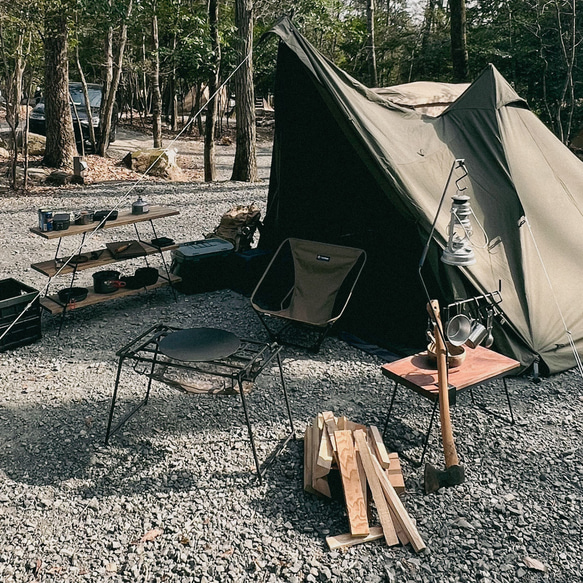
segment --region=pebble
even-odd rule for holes
[[[508,385],[516,416],[526,422],[512,427],[472,406],[470,398],[462,394],[451,415],[460,457],[466,471],[465,483],[428,496],[423,493],[423,471],[401,460],[408,491],[401,499],[429,548],[416,556],[410,546],[388,547],[380,541],[329,552],[324,537],[349,532],[345,509],[340,503],[321,500],[303,492],[303,429],[318,411],[329,409],[358,423],[383,425],[391,387],[380,371],[381,361],[331,336],[317,355],[286,346],[282,354],[297,435],[258,484],[243,414],[238,397],[203,397],[187,395],[154,381],[149,401],[105,447],[103,441],[117,364],[116,351],[141,331],[166,318],[182,326],[220,327],[250,338],[265,339],[263,329],[245,297],[227,289],[173,299],[166,289],[151,294],[113,301],[70,313],[59,336],[59,318],[43,317],[43,337],[38,343],[1,354],[0,363],[0,441],[3,445],[0,472],[0,577],[9,582],[33,580],[38,557],[43,564],[39,579],[58,566],[69,570],[52,576],[67,580],[118,581],[165,580],[204,583],[263,581],[366,583],[422,581],[471,581],[507,583],[532,576],[518,564],[527,553],[545,563],[555,583],[582,581],[583,553],[577,540],[583,526],[580,512],[583,469],[581,378],[568,371],[551,380],[563,388],[558,399],[545,382],[535,385],[526,378],[511,378]],[[174,206],[181,214],[156,222],[157,233],[189,242],[212,230],[229,207],[256,201],[264,211],[268,184],[218,183],[211,184],[147,183],[144,193],[150,203]],[[0,254],[1,271],[40,289],[47,281],[29,266],[54,254],[51,242],[27,234],[40,206],[107,207],[124,194],[126,187],[95,185],[62,194],[0,199],[0,209],[12,213],[0,236],[3,247],[22,240],[17,258]],[[286,428],[276,369],[260,377],[249,395],[249,407],[261,460],[265,458]],[[429,415],[425,402],[401,388],[388,427],[386,444],[398,442],[417,458]],[[130,369],[123,374],[119,408],[136,404],[143,395],[143,379]],[[477,394],[487,407],[507,413],[495,383]],[[131,239],[136,234],[131,229],[98,233],[90,246],[97,249],[113,236]],[[443,456],[435,428],[426,460],[443,469]],[[140,262],[131,259],[118,267],[133,271]],[[163,532],[151,540],[140,540],[154,528]],[[89,281],[90,273],[81,270],[78,281]]]

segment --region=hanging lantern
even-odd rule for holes
[[[450,221],[448,229],[448,240],[447,245],[442,254],[441,261],[447,265],[458,266],[467,266],[475,264],[476,260],[470,240],[473,233],[470,217],[473,213],[469,201],[469,196],[458,193],[452,197],[452,204],[450,216]]]

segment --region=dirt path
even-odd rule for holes
[[[178,163],[181,168],[198,170],[202,179],[204,164],[203,156],[204,150],[203,141],[197,138],[182,137],[176,140],[167,138],[163,140],[163,147],[176,149],[178,156]],[[152,140],[151,136],[124,128],[118,128],[116,141],[109,146],[108,153],[111,157],[120,160],[129,152],[144,148],[152,147]],[[235,143],[223,145],[219,143],[216,148],[216,161],[218,180],[229,180],[231,175],[235,153]],[[257,161],[259,177],[262,180],[268,180],[270,171],[272,148],[272,141],[262,136],[257,141]]]

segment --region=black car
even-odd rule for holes
[[[81,139],[80,124],[85,144],[89,144],[89,120],[81,83],[73,82],[68,84],[71,101],[71,110],[76,141],[80,144]],[[99,114],[102,98],[102,89],[100,85],[96,84],[88,84],[88,89],[92,124],[95,129],[96,139],[99,137]],[[46,136],[45,106],[42,96],[31,112],[29,122],[30,132]],[[110,132],[110,142],[114,142],[116,138],[116,127],[117,117],[115,109],[112,118],[112,126]]]

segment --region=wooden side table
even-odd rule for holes
[[[461,366],[448,370],[448,376],[450,404],[455,405],[457,393],[469,389],[474,403],[473,388],[491,380],[502,379],[509,410],[511,424],[515,422],[505,377],[507,373],[519,367],[520,362],[480,346],[475,349],[466,348],[466,357]],[[386,433],[398,386],[401,385],[434,402],[429,427],[424,442],[421,458],[419,462],[412,461],[417,465],[422,465],[425,456],[439,400],[437,369],[435,362],[430,360],[425,352],[382,365],[382,374],[394,381],[394,387],[383,431],[383,438]]]

